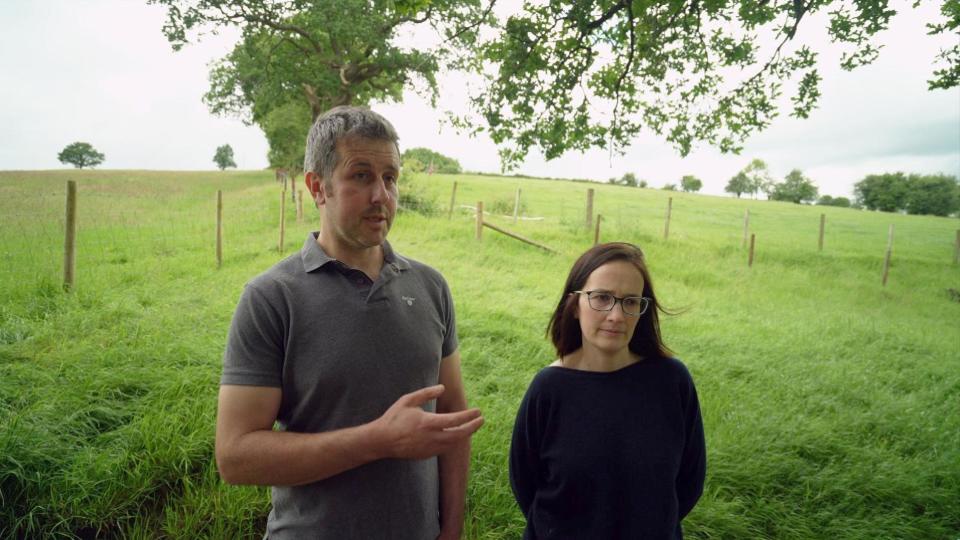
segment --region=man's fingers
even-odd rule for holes
[[[481,416],[458,426],[444,429],[443,432],[462,434],[471,435],[479,429],[484,424],[484,418]]]
[[[445,387],[441,384],[423,388],[404,395],[397,400],[408,406],[420,406],[429,401],[438,398],[443,392]]]
[[[430,415],[429,425],[436,429],[445,429],[457,427],[473,420],[481,416],[481,411],[476,408],[450,413],[438,413]]]

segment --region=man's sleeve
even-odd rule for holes
[[[249,284],[245,288],[238,303],[230,328],[223,360],[223,369],[220,385],[242,385],[282,387],[282,370],[284,354],[284,336],[282,319],[277,309],[268,302],[264,294]]]
[[[450,290],[445,280],[441,279],[441,286],[442,292],[441,305],[444,329],[441,358],[445,358],[454,352],[458,349],[458,342],[454,304]]]

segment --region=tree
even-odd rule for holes
[[[404,173],[417,173],[424,172],[426,168],[422,162],[418,159],[413,157],[408,157],[402,159],[402,169]]]
[[[668,183],[661,188],[662,190],[671,191],[676,191],[677,187],[676,184]]]
[[[457,160],[434,151],[427,148],[419,147],[406,150],[402,156],[403,163],[414,158],[422,164],[425,171],[447,174],[460,174],[462,171],[461,166]]]
[[[642,188],[646,188],[649,186],[649,182],[647,180],[641,179],[640,181],[639,179],[638,187]]]
[[[897,212],[905,207],[908,188],[906,175],[901,172],[869,175],[854,185],[854,191],[856,203],[870,210],[877,210],[889,212]]]
[[[788,173],[783,182],[776,183],[772,191],[771,196],[772,200],[792,202],[798,204],[802,202],[811,202],[817,200],[818,190],[815,184],[808,178],[803,175],[799,169],[794,169]]]
[[[64,164],[73,164],[76,168],[93,167],[101,164],[105,158],[104,154],[97,152],[91,144],[84,142],[75,142],[67,146],[59,153],[57,157],[60,162]]]
[[[695,192],[699,191],[702,187],[702,181],[696,177],[692,175],[686,175],[681,178],[681,188],[686,192]]]
[[[282,168],[286,169],[295,183],[297,177],[303,169],[305,156],[305,140],[312,123],[308,105],[303,102],[291,102],[272,110],[262,119],[261,126],[269,143],[268,159],[269,165],[274,168]]]
[[[475,72],[486,74],[486,85],[472,97],[472,108],[500,149],[506,167],[519,163],[533,146],[541,149],[548,160],[569,151],[608,146],[622,152],[643,129],[662,135],[685,156],[701,140],[726,152],[736,152],[750,135],[767,127],[780,113],[782,97],[790,97],[789,114],[805,119],[816,106],[820,95],[819,54],[805,40],[814,39],[810,21],[823,20],[831,40],[847,47],[839,63],[849,70],[876,60],[880,46],[875,39],[896,13],[886,1],[860,0],[841,2],[834,0],[717,0],[709,2],[569,2],[528,2],[522,11],[508,17],[465,61]],[[940,54],[928,88],[950,89],[960,84],[960,42]],[[930,33],[952,36],[960,25],[960,13],[955,0],[940,0],[943,19],[930,24]],[[805,30],[797,33],[803,21]]]
[[[741,198],[741,194],[750,192],[752,188],[752,183],[749,177],[743,171],[739,171],[735,176],[730,179],[725,187],[725,191],[729,193],[735,194],[737,198]]]
[[[749,180],[749,190],[755,197],[760,191],[764,191],[769,197],[773,190],[773,184],[775,183],[771,177],[768,167],[764,161],[760,159],[753,159],[743,170],[743,172]]]
[[[937,175],[909,175],[908,182],[909,191],[906,196],[905,210],[910,214],[922,214],[942,216],[947,216],[960,210],[960,187],[957,177],[939,174]]]
[[[844,197],[833,197],[829,195],[823,195],[817,200],[816,204],[824,206],[847,207],[851,207],[851,202],[848,198]]]
[[[629,187],[637,187],[638,183],[637,178],[635,174],[631,172],[627,172],[620,178],[620,183]]]
[[[238,116],[248,123],[260,125],[270,142],[270,163],[296,163],[291,146],[302,145],[310,121],[333,106],[349,104],[362,105],[373,101],[400,101],[404,87],[413,87],[434,101],[437,96],[436,75],[451,46],[474,40],[479,24],[489,19],[489,7],[485,11],[478,0],[340,0],[336,2],[240,0],[147,0],[167,7],[167,19],[162,31],[176,51],[209,28],[240,27],[243,37],[228,55],[215,63],[210,72],[210,88],[203,99],[213,114]],[[414,28],[433,29],[441,45],[432,49],[396,45],[395,36],[410,32]],[[306,120],[293,120],[292,112],[306,110]]]
[[[234,160],[234,153],[232,147],[228,144],[226,144],[221,146],[217,147],[213,160],[221,171],[229,167],[236,168],[237,166]]]

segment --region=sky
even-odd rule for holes
[[[88,142],[107,156],[102,169],[214,170],[213,154],[218,145],[231,144],[240,169],[266,168],[267,143],[260,130],[236,119],[212,116],[200,99],[208,87],[209,63],[229,53],[239,33],[227,30],[174,52],[161,32],[166,9],[134,0],[3,0],[0,4],[0,64],[4,75],[0,90],[0,170],[64,169],[55,155],[75,140]],[[778,180],[796,167],[815,182],[823,194],[852,197],[853,184],[868,174],[898,171],[960,175],[960,89],[928,91],[926,81],[930,78],[936,53],[958,37],[927,37],[924,24],[936,18],[939,2],[927,2],[913,10],[907,1],[893,0],[899,14],[879,41],[885,45],[877,62],[849,73],[838,68],[839,53],[816,26],[802,26],[800,37],[811,39],[823,58],[820,106],[805,121],[782,114],[768,129],[750,138],[740,155],[725,154],[702,144],[685,158],[654,134],[641,134],[622,156],[600,149],[584,153],[572,152],[548,163],[536,151],[513,173],[604,181],[631,171],[655,188],[678,180],[690,173],[704,180],[703,193],[722,194],[727,181],[754,158],[763,159]],[[397,126],[403,148],[424,146],[456,158],[467,171],[500,172],[496,145],[482,136],[472,139],[443,123],[443,110],[462,111],[467,104],[463,81],[451,76],[441,79],[437,110],[410,91],[402,103],[371,104]]]

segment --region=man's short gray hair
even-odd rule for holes
[[[304,167],[304,171],[311,171],[320,175],[328,183],[338,163],[339,157],[336,152],[336,143],[342,139],[355,136],[368,139],[391,141],[396,146],[399,155],[398,135],[390,122],[380,115],[367,108],[351,106],[339,106],[329,110],[316,119],[307,136]]]

